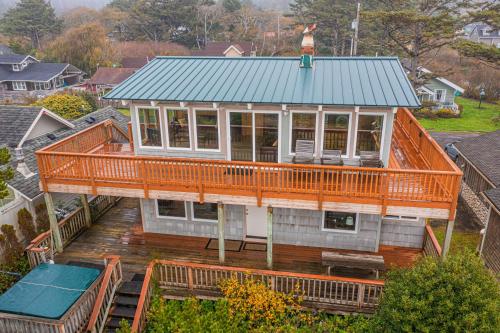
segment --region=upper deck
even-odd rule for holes
[[[43,191],[80,193],[177,200],[295,208],[332,210],[373,214],[407,215],[454,220],[455,211],[461,176],[461,172],[417,121],[408,109],[400,108],[397,113],[391,140],[391,147],[388,168],[373,168],[350,166],[335,166],[233,161],[190,158],[177,158],[154,156],[136,156],[130,148],[127,134],[119,130],[111,120],[101,123],[36,152]]]

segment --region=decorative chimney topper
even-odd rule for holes
[[[303,33],[304,35],[301,45],[301,53],[302,51],[300,66],[302,68],[311,68],[313,64],[314,46],[313,31],[316,30],[316,24],[312,24],[307,26]]]

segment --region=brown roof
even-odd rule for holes
[[[500,130],[471,138],[468,138],[454,144],[461,154],[471,163],[487,178],[496,186],[500,188]]]
[[[148,62],[154,58],[154,56],[150,56],[152,57],[126,57],[122,58],[121,63],[121,65],[125,68],[140,68],[147,64]]]
[[[121,68],[103,67],[99,67],[95,73],[91,78],[89,83],[99,85],[99,84],[116,85],[122,82],[133,74],[138,68]]]
[[[198,50],[193,50],[192,53],[193,56],[224,56],[224,53],[231,45],[238,49],[245,56],[250,56],[252,50],[255,49],[252,42],[247,42],[244,41],[240,42],[233,42],[235,43],[227,42],[211,42],[207,43],[206,47],[202,49]]]

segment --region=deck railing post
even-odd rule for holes
[[[87,195],[85,194],[81,194],[80,197],[84,213],[85,220],[87,227],[91,227],[92,221],[90,208]]]
[[[365,289],[365,284],[357,284],[358,290],[358,301],[357,299],[358,307],[361,308],[362,308],[364,303]]]
[[[187,272],[188,284],[188,288],[189,290],[193,290],[194,289],[193,278],[193,271],[192,267],[188,267]]]
[[[452,220],[447,222],[445,237],[443,245],[442,253],[442,257],[445,258],[449,250],[451,244],[452,236],[454,225],[454,220]]]
[[[257,184],[257,206],[260,207],[262,206],[262,190],[261,185],[262,187],[261,180],[261,168],[260,166],[256,168]]]
[[[267,265],[268,269],[272,269],[273,263],[273,209],[270,205],[267,209]]]
[[[63,251],[63,245],[60,231],[57,219],[55,212],[55,209],[51,194],[48,192],[44,193],[46,206],[48,214],[51,232],[53,237],[54,241],[55,248],[57,252],[62,253]]]

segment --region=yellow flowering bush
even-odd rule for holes
[[[92,112],[92,107],[86,100],[81,97],[76,95],[64,94],[53,94],[55,95],[50,95],[32,104],[36,106],[41,106],[53,112],[66,119],[75,119],[83,116],[88,113]]]

